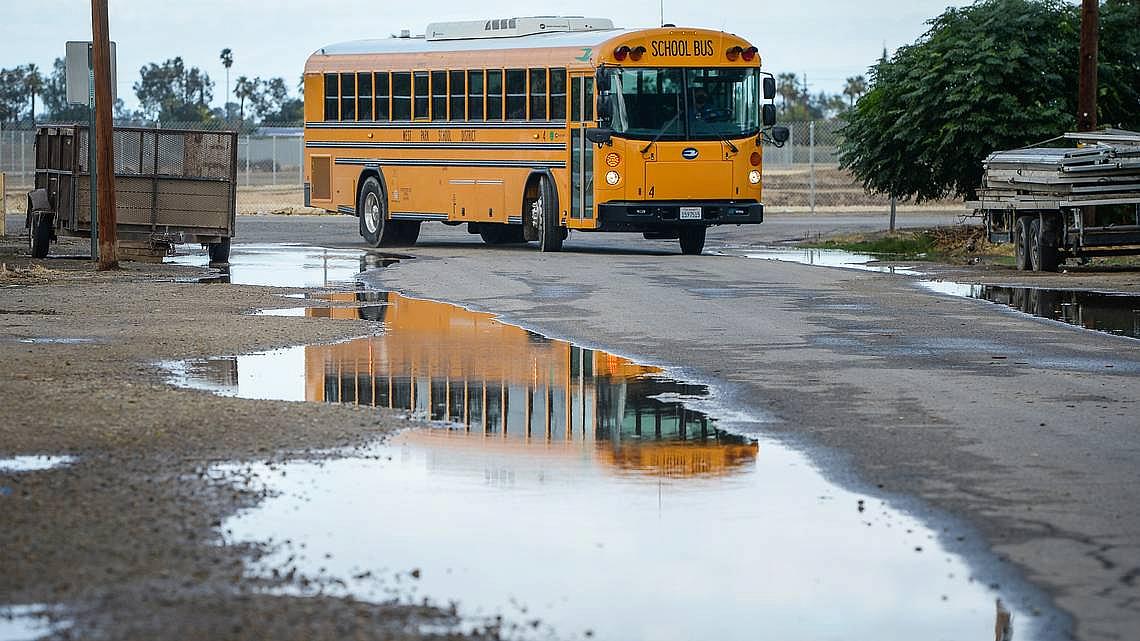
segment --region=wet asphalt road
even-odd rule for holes
[[[1137,497],[1140,416],[1135,401],[1140,388],[1140,342],[1089,332],[1018,314],[998,305],[932,294],[918,288],[913,278],[722,256],[681,257],[672,241],[646,241],[635,235],[572,235],[563,254],[540,254],[530,248],[489,248],[462,229],[426,224],[418,246],[401,252],[415,257],[368,276],[371,285],[503,314],[508,319],[538,331],[676,369],[679,375],[712,383],[737,406],[769,420],[767,431],[808,450],[831,479],[920,512],[945,525],[947,543],[973,559],[983,580],[1008,583],[1020,575],[1047,592],[1073,618],[1076,635],[1084,639],[1131,639],[1140,623],[1140,504]],[[241,217],[239,242],[292,242],[362,248],[352,217]],[[706,250],[776,242],[847,229],[882,229],[883,216],[774,216],[761,227],[712,231]],[[904,218],[901,225],[951,224],[958,218],[952,213]],[[1071,625],[1062,618],[1046,622],[1060,637]]]

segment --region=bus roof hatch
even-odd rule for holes
[[[578,16],[535,16],[484,20],[430,23],[426,30],[426,39],[430,41],[516,37],[555,32],[578,32],[608,30],[614,29],[613,20],[605,18],[590,18]]]

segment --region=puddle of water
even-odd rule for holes
[[[1091,330],[1133,338],[1140,338],[1140,296],[1089,291],[982,285],[930,281],[919,284],[927,290],[960,297],[984,300],[1004,305],[1025,313]]]
[[[70,625],[66,622],[52,620],[50,609],[42,605],[9,605],[0,607],[0,641],[31,641],[42,638],[50,634],[65,630]]]
[[[96,342],[95,339],[89,338],[61,337],[38,337],[32,338],[19,339],[21,343],[36,344],[80,345],[83,344],[92,344]]]
[[[48,470],[70,464],[76,460],[71,456],[63,456],[29,455],[6,458],[0,458],[0,472],[31,472]]]
[[[234,284],[286,287],[336,287],[353,286],[359,273],[392,260],[368,254],[358,250],[331,249],[298,245],[258,244],[233,245],[230,265],[219,268],[220,275],[195,280],[195,282],[226,282]],[[209,266],[206,254],[192,254],[171,257],[166,260],[170,263],[203,267]]]
[[[419,570],[417,579],[404,579],[400,595],[408,601],[456,602],[468,621],[499,615],[522,626],[539,619],[542,626],[519,637],[540,637],[552,628],[562,638],[634,640],[783,638],[968,639],[993,635],[997,592],[974,579],[965,561],[945,548],[934,531],[917,519],[827,482],[804,456],[779,444],[731,431],[756,419],[719,410],[706,387],[669,379],[660,369],[539,335],[459,307],[387,294],[381,309],[385,334],[332,345],[311,346],[170,365],[176,383],[236,396],[398,408],[436,423],[437,428],[406,431],[363,456],[275,467],[252,466],[274,497],[222,524],[231,541],[291,540],[294,544],[265,560],[264,572],[293,563],[311,575],[333,576],[344,583],[344,591],[364,599],[391,599],[391,588],[367,578]],[[1033,619],[1014,609],[1020,639],[1033,638]]]
[[[804,248],[768,248],[761,250],[748,250],[744,257],[755,259],[772,260],[784,262],[792,262],[806,265],[843,268],[882,273],[919,276],[924,274],[909,266],[874,264],[884,259],[875,255],[850,252],[843,250]]]

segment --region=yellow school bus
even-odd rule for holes
[[[775,83],[770,74],[762,72],[756,46],[730,33],[693,28],[615,29],[610,19],[535,17],[430,24],[422,37],[400,36],[330,45],[315,52],[305,65],[305,205],[358,216],[361,236],[372,246],[413,245],[425,220],[466,227],[489,244],[536,242],[541,251],[559,251],[569,230],[639,232],[650,238],[678,238],[683,254],[701,253],[708,225],[756,224],[762,222],[762,143],[773,137],[779,143],[786,130],[773,128]]]

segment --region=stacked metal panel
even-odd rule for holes
[[[1140,202],[1140,133],[1116,130],[1066,135],[1062,138],[1075,142],[1079,146],[1064,148],[1034,148],[995,152],[986,159],[983,187],[979,193],[979,201],[973,204],[980,209],[1053,209],[1086,205],[1101,205]]]

